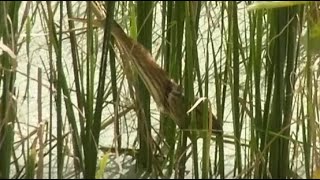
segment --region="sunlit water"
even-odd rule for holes
[[[37,15],[34,26],[31,31],[30,54],[28,58],[26,51],[26,46],[24,45],[18,55],[18,70],[16,82],[18,105],[18,120],[20,123],[23,136],[26,136],[39,126],[38,119],[38,105],[37,100],[38,98],[37,81],[30,78],[37,79],[37,74],[38,68],[42,69],[42,109],[42,116],[41,121],[49,122],[51,116],[53,120],[53,134],[56,135],[56,112],[54,107],[52,115],[50,112],[50,99],[49,84],[47,74],[49,67],[49,59],[46,33],[43,29],[39,15]],[[105,178],[116,178],[137,177],[134,170],[134,166],[135,162],[128,156],[121,155],[119,158],[115,155],[111,155],[109,164],[106,170]],[[200,33],[204,36],[199,38],[198,47],[198,53],[201,67],[201,72],[205,72],[206,46],[206,32],[208,29],[208,23],[206,18],[202,18],[200,22]],[[71,51],[68,39],[65,39],[63,46],[63,60],[65,70],[65,74],[68,78],[69,87],[74,89],[71,59]],[[225,170],[227,177],[233,177],[232,173],[234,166],[234,145],[228,144],[224,144],[225,164]],[[230,97],[228,97],[225,108],[226,112],[223,126],[225,135],[233,135],[232,119]],[[113,125],[109,125],[106,129],[101,131],[100,141],[100,145],[109,147],[114,146],[114,139]],[[122,127],[122,143],[124,148],[128,143],[130,148],[137,148],[131,146],[136,138],[136,132],[131,129],[127,129]],[[215,90],[213,72],[210,72],[209,98],[215,113]],[[249,144],[250,135],[249,122],[245,122],[242,132],[243,132],[241,142]],[[126,122],[129,127],[137,127],[136,117],[134,111],[127,114]],[[220,45],[220,27],[213,31],[215,38],[215,52]],[[239,5],[239,23],[243,28],[243,19],[249,19],[244,16],[245,9],[243,3],[241,8]],[[103,119],[108,119],[113,112],[113,105],[108,105],[103,112]],[[154,39],[158,39],[153,45],[153,55],[159,48],[160,42],[159,40],[160,33],[154,33]],[[70,165],[70,168],[66,168],[64,174],[68,177],[73,173],[72,158],[70,158],[66,166]],[[192,166],[192,161],[187,162],[187,173],[186,178],[192,178],[193,173]],[[151,106],[153,119],[158,119],[159,113],[153,101]],[[128,96],[125,79],[122,95],[126,93],[126,100],[122,99],[122,102],[132,103]],[[25,89],[28,81],[26,76],[28,61],[31,65],[29,84],[29,89]],[[212,16],[219,14],[220,8],[209,7]],[[161,13],[156,13],[157,18],[156,29],[161,25]],[[198,140],[199,153],[199,158],[201,158],[202,152],[202,140]],[[158,120],[153,120],[152,124],[156,129],[160,126]],[[19,135],[17,125],[15,141],[21,138]],[[55,21],[59,24],[59,13],[56,13]],[[207,8],[203,8],[201,14],[205,17]],[[214,152],[216,143],[212,142],[211,151]],[[73,103],[77,103],[75,94],[72,94]],[[66,23],[68,19],[64,19],[64,29],[67,29]],[[54,154],[54,171],[56,167],[56,158]],[[85,7],[85,2],[81,2],[79,7]],[[52,178],[56,178],[56,173],[52,171]],[[244,77],[239,84],[244,86]],[[11,170],[14,175],[16,171],[12,166]],[[24,11],[25,1],[20,9]],[[48,156],[45,156],[45,163],[48,163]],[[62,117],[66,119],[64,108]],[[219,25],[216,24],[211,24],[209,28]],[[85,50],[85,39],[83,42],[83,50]],[[26,100],[24,98],[25,92],[28,92]],[[107,71],[108,76],[106,80],[108,82],[110,78]],[[121,118],[122,124],[124,124],[124,118]],[[21,151],[21,147],[15,151],[17,152]],[[159,5],[156,10],[160,12]],[[77,25],[82,28],[82,23]],[[31,137],[29,144],[33,142]],[[246,153],[244,147],[242,153]],[[103,153],[99,152],[99,158]],[[228,19],[224,18],[226,24]],[[48,173],[44,175],[48,178]],[[217,58],[225,58],[219,56]],[[71,148],[71,144],[67,146]],[[36,7],[32,6],[33,10]],[[244,29],[239,30],[244,32]],[[209,54],[210,58],[213,55]],[[197,82],[194,86],[197,87]]]

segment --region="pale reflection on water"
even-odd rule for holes
[[[53,121],[53,135],[56,136],[56,113],[54,103],[53,106],[53,113],[50,115],[50,96],[49,83],[47,75],[50,65],[47,41],[46,42],[47,35],[41,24],[40,16],[38,14],[31,32],[30,53],[28,58],[26,48],[24,44],[18,55],[18,70],[16,82],[18,103],[18,119],[24,137],[38,127],[38,105],[37,74],[38,68],[42,68],[42,81],[43,85],[42,90],[42,121],[49,122],[51,116]],[[115,157],[115,155],[111,155],[109,164],[106,170],[105,178],[117,178],[138,177],[134,172],[134,163],[129,156],[125,156]],[[199,30],[203,37],[199,37],[198,48],[198,52],[201,72],[205,72],[206,46],[206,32],[208,29],[208,20],[204,17],[200,22]],[[65,74],[68,78],[68,85],[74,90],[74,81],[72,64],[71,51],[69,39],[65,39],[63,45],[63,62]],[[234,166],[234,145],[225,143],[224,148],[226,173],[232,178],[232,170]],[[224,117],[224,134],[233,136],[233,129],[230,98],[227,98]],[[101,131],[100,141],[100,145],[105,146],[110,146],[114,145],[114,133],[113,124]],[[162,22],[160,10],[160,5],[157,8],[155,28],[153,48],[153,55],[159,50],[161,40],[159,37],[161,34],[158,30]],[[124,126],[121,130],[123,147],[132,148],[133,141],[137,138],[134,130],[127,130]],[[213,72],[210,72],[209,97],[215,113],[215,89]],[[155,128],[159,127],[158,118],[159,114],[152,98],[152,124]],[[209,29],[213,31],[216,51],[220,45],[220,28],[212,29],[215,24],[211,24]],[[132,111],[127,114],[126,123],[133,128],[137,127],[135,113]],[[242,138],[247,138],[240,141],[248,144],[250,137],[249,120],[244,125]],[[103,112],[103,119],[109,117],[113,112],[113,105],[108,105]],[[82,36],[79,40],[82,45],[80,55],[85,57],[86,46],[85,35]],[[125,83],[121,94],[126,100],[122,99],[122,103],[127,102],[131,103]],[[249,20],[243,14],[243,2],[239,9],[239,23],[243,25],[243,19]],[[192,178],[192,161],[187,162],[187,168],[190,173],[185,178]],[[72,174],[73,168],[71,157],[68,162],[70,169],[66,169],[64,174]],[[26,75],[28,62],[30,63],[30,77],[36,80],[28,80]],[[219,14],[220,8],[209,8],[213,15]],[[77,103],[75,93],[71,93],[72,101],[76,106]],[[86,6],[86,2],[79,2],[80,5],[74,5],[82,9]],[[27,99],[24,99],[27,82],[29,85]],[[16,134],[15,141],[19,141],[20,137],[16,126]],[[206,8],[202,8],[201,16],[205,17],[206,12]],[[211,154],[214,154],[215,144],[212,141]],[[244,86],[245,77],[241,77],[240,85]],[[63,107],[62,114],[64,121],[66,120],[65,110]],[[56,13],[55,20],[59,24],[59,13]],[[107,74],[106,82],[109,82],[110,78],[109,71]],[[25,6],[26,2],[22,2],[21,13]],[[47,165],[49,156],[45,156],[45,164]],[[16,150],[17,154],[21,154],[21,147]],[[54,153],[54,159],[53,163],[56,168],[56,158]],[[201,159],[202,151],[199,147],[199,157]],[[202,140],[199,140],[197,145],[202,146]],[[55,178],[56,173],[52,172],[52,178]],[[12,174],[15,174],[14,168],[11,168]],[[63,24],[64,29],[67,29],[67,24]],[[102,36],[102,31],[98,31],[101,38]],[[197,82],[195,82],[195,90],[197,90]],[[65,18],[63,23],[67,23],[67,18]],[[100,53],[98,53],[98,62],[100,59]],[[208,65],[213,70],[213,64]],[[121,118],[122,124],[124,124],[124,118]],[[35,8],[35,1],[31,7]],[[71,149],[71,142],[67,147]],[[219,55],[216,58],[225,58]],[[77,115],[77,111],[74,107],[75,114]],[[98,158],[102,155],[99,151]],[[77,24],[80,28],[83,24]],[[52,59],[56,59],[54,53]],[[160,64],[160,58],[156,61]],[[98,69],[95,76],[98,77]],[[33,139],[32,137],[29,142],[32,143]],[[242,153],[246,153],[244,147]],[[110,95],[108,101],[112,100]],[[65,33],[63,37],[68,37]],[[44,149],[48,151],[48,146]],[[227,22],[226,17],[223,21]],[[212,53],[208,55],[212,57]],[[24,163],[21,159],[20,163]],[[97,82],[98,78],[94,80]],[[126,147],[128,143],[130,146]]]

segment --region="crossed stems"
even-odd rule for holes
[[[143,81],[149,92],[153,98],[161,112],[168,115],[173,119],[180,129],[187,130],[185,129],[190,125],[186,123],[187,109],[186,104],[182,90],[178,84],[169,78],[165,71],[159,67],[158,63],[155,63],[154,59],[147,49],[145,49],[143,45],[129,37],[117,23],[114,20],[111,29],[111,33],[116,40],[117,45],[122,56],[129,60],[135,67],[139,75]],[[94,13],[99,18],[95,20],[94,24],[101,27],[104,27],[103,23],[104,24],[106,16],[106,12],[103,6],[100,6],[100,4],[94,1],[91,3]],[[222,125],[212,113],[210,108],[208,108],[208,118],[212,117],[212,131],[214,134],[221,135],[223,132]],[[195,108],[198,119],[196,120],[201,120],[203,115],[203,109],[199,105]],[[197,121],[197,129],[203,129],[202,123]]]
[[[152,96],[161,112],[168,115],[173,119],[180,129],[186,129],[189,125],[185,122],[187,113],[186,103],[184,100],[184,96],[180,87],[177,83],[170,79],[163,69],[161,69],[149,52],[138,42],[127,36],[120,26],[114,21],[111,30],[111,34],[115,37],[119,49],[121,53],[125,55],[131,62],[135,67],[139,75],[143,81],[149,92]],[[213,133],[218,134],[222,134],[222,127],[220,123],[217,119],[212,113],[210,108],[208,108],[208,113],[211,113],[212,121],[212,129]],[[201,106],[198,105],[195,110],[199,121],[203,114]],[[198,129],[203,129],[200,121],[199,123],[198,121],[197,126]],[[210,117],[210,114],[207,115]],[[208,121],[209,124],[209,118]]]

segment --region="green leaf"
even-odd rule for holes
[[[319,53],[320,48],[320,23],[318,23],[314,25],[313,26],[310,30],[310,34],[308,39],[307,36],[307,32],[303,35],[302,40],[303,44],[306,50],[308,47],[310,51],[313,54]]]
[[[109,153],[105,153],[102,157],[100,161],[99,162],[99,168],[96,174],[96,179],[102,179],[104,174],[104,171],[108,161],[109,161]]]
[[[270,9],[274,8],[287,7],[297,5],[307,4],[309,2],[307,1],[272,1],[268,2],[262,2],[254,3],[248,6],[247,9],[248,11],[264,9]]]

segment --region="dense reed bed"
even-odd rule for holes
[[[45,1],[39,2],[1,1],[0,9],[0,178],[117,178],[121,177],[184,178],[302,178],[319,177],[319,105],[320,95],[318,91],[320,69],[318,56],[319,24],[319,6],[317,2],[263,2],[254,4],[250,1],[232,2],[192,2],[174,1],[152,2],[147,1],[125,2],[55,2]],[[167,114],[166,107],[160,107],[170,96],[166,94],[167,86],[160,86],[158,82],[168,82],[161,77],[167,77],[174,97],[178,94],[183,99],[182,104],[175,104]],[[145,50],[131,48],[114,29],[116,23],[126,36]],[[223,133],[211,131],[221,126]],[[183,111],[182,116],[173,116]]]

